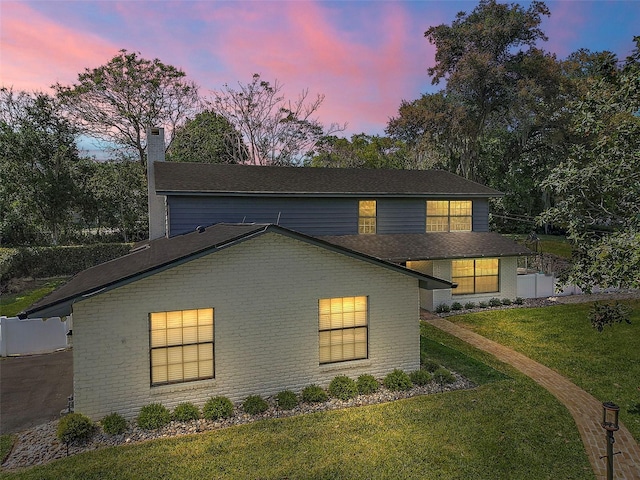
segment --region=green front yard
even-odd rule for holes
[[[21,472],[0,474],[2,479],[121,479],[250,478],[273,479],[287,478],[332,479],[372,478],[439,479],[534,479],[556,478],[580,480],[594,478],[577,430],[567,410],[537,384],[491,357],[428,325],[421,325],[422,348],[429,357],[466,374],[472,381],[483,384],[476,389],[418,397],[384,404],[311,414],[285,419],[274,419],[197,435],[100,450],[75,456]]]
[[[566,376],[579,386],[602,401],[613,401],[621,407],[620,419],[640,443],[640,393],[638,389],[640,385],[640,300],[624,302],[633,307],[632,324],[617,324],[612,327],[606,327],[601,334],[592,327],[587,317],[591,304],[562,305],[535,309],[520,309],[484,312],[450,317],[449,319],[501,344],[512,348]]]

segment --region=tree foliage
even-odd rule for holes
[[[351,140],[334,136],[325,137],[319,141],[311,157],[306,163],[314,167],[355,168],[417,168],[411,162],[411,157],[407,155],[407,150],[404,142],[386,137],[361,133],[361,134],[352,135]]]
[[[15,244],[36,243],[58,243],[71,229],[76,198],[82,195],[83,188],[79,167],[81,163],[75,141],[77,129],[62,116],[59,104],[51,97],[43,93],[30,94],[2,88],[0,92],[0,169],[2,173],[0,180],[0,224],[2,241]]]
[[[571,104],[574,114],[572,126],[575,136],[568,157],[549,176],[544,185],[552,191],[556,199],[555,206],[546,210],[540,219],[552,222],[564,228],[575,245],[576,255],[574,266],[567,280],[577,284],[588,290],[594,286],[640,288],[640,175],[640,37],[635,37],[636,47],[622,67],[606,75],[599,75],[590,82],[590,88]]]
[[[228,120],[220,114],[208,110],[199,113],[191,120],[187,120],[183,126],[177,128],[171,145],[167,153],[167,160],[178,162],[213,163],[235,164],[244,163],[248,160],[248,151],[240,134]]]
[[[67,86],[58,83],[52,86],[68,110],[70,117],[86,134],[135,153],[141,164],[145,166],[146,141],[144,137],[147,127],[164,126],[169,146],[175,129],[196,112],[200,103],[197,84],[186,79],[186,74],[178,68],[163,63],[158,59],[150,60],[140,57],[138,53],[130,53],[123,49],[106,64],[93,69],[88,68],[78,75],[78,83]]]
[[[324,126],[314,116],[324,101],[324,95],[319,94],[314,98],[310,97],[308,90],[303,90],[295,100],[286,99],[282,92],[283,85],[276,80],[272,83],[261,79],[260,74],[254,74],[251,82],[244,84],[238,81],[238,89],[225,84],[222,89],[213,92],[212,105],[213,110],[227,119],[230,124],[241,134],[248,149],[249,163],[261,165],[299,165],[306,155],[313,150],[320,139],[347,128],[333,123],[325,132]]]

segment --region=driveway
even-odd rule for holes
[[[72,351],[68,350],[47,354],[4,358],[0,359],[0,433],[4,434],[16,432],[59,418],[60,410],[67,408],[67,398],[73,393],[73,372]]]

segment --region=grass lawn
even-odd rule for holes
[[[591,304],[577,304],[531,309],[500,310],[448,317],[451,321],[461,324],[480,334],[512,348],[559,372],[602,401],[613,401],[621,407],[620,419],[631,432],[636,440],[640,442],[640,343],[640,300],[626,302],[633,308],[632,324],[619,324],[605,328],[602,334],[592,327],[587,317]]]
[[[45,296],[64,283],[69,277],[62,277],[58,278],[48,279],[45,283],[19,293],[10,295],[2,295],[0,299],[0,314],[9,317],[15,316],[26,308]]]
[[[571,260],[572,256],[572,252],[571,245],[567,239],[563,236],[553,235],[541,235],[537,235],[540,241],[539,245],[541,250],[545,254],[551,254]],[[508,235],[519,243],[524,244],[527,238],[527,235]]]
[[[146,479],[225,478],[296,479],[384,479],[388,478],[423,479],[594,479],[577,430],[568,412],[547,392],[532,381],[491,357],[428,325],[422,325],[423,345],[431,357],[450,367],[455,364],[467,370],[469,377],[484,384],[476,389],[424,396],[384,404],[311,414],[285,419],[273,419],[202,434],[93,451],[15,473],[0,473],[2,479],[114,479],[127,478]]]
[[[8,434],[0,435],[0,462],[1,464],[11,451],[13,443],[13,436]]]

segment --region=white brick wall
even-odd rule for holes
[[[131,418],[146,404],[159,401],[170,409],[182,401],[190,401],[200,406],[211,396],[224,395],[236,402],[252,394],[271,395],[287,388],[297,392],[313,382],[324,387],[338,374],[345,374],[355,379],[359,374],[369,373],[380,378],[395,368],[411,371],[419,368],[418,288],[416,279],[274,233],[270,233],[227,249],[74,304],[74,389],[76,410],[97,420],[114,411]],[[215,308],[215,379],[150,388],[148,312],[198,308]],[[369,359],[319,366],[318,357],[318,298],[359,295],[369,296]]]

